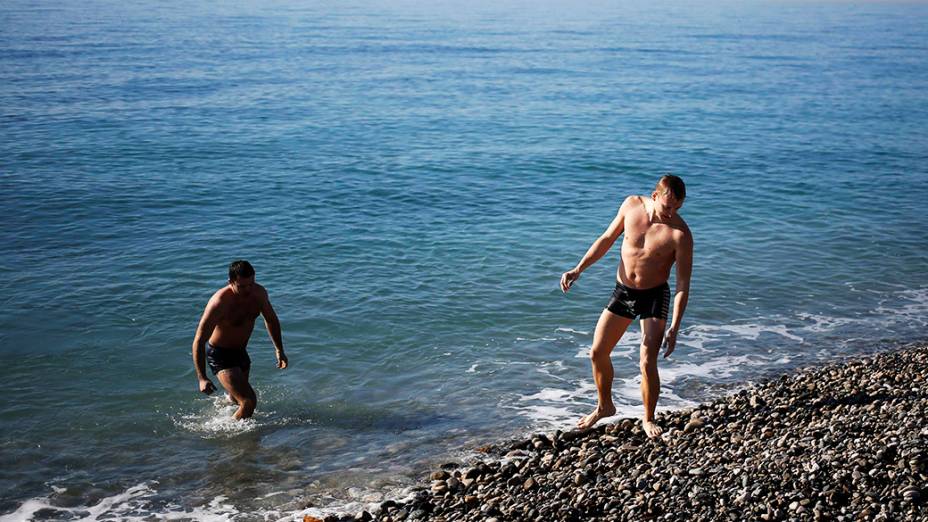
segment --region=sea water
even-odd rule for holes
[[[696,238],[692,289],[675,354],[661,363],[662,409],[686,407],[782,372],[924,340],[928,305],[928,140],[928,6],[884,3],[634,2],[254,2],[212,3],[7,0],[0,5],[0,300],[0,515],[1,519],[162,519],[277,520],[334,509],[355,510],[400,495],[438,463],[468,457],[482,444],[526,433],[568,428],[596,402],[588,357],[595,322],[613,287],[618,247],[588,270],[566,296],[558,288],[559,274],[573,267],[629,194],[649,194],[659,175],[671,171],[687,181],[688,196],[681,212]],[[280,372],[260,320],[249,348],[259,403],[254,419],[234,423],[226,398],[198,394],[189,345],[210,294],[224,285],[229,261],[250,259],[281,319],[290,368]],[[640,330],[636,324],[613,351],[620,415],[641,414],[637,361]]]

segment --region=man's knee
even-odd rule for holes
[[[595,362],[609,361],[610,355],[611,349],[608,348],[602,345],[595,345],[595,343],[590,352],[590,359]]]
[[[639,362],[640,371],[644,374],[649,374],[657,370],[657,364],[656,360],[651,360],[650,358],[642,357]]]
[[[650,372],[655,370],[657,366],[657,348],[653,348],[644,344],[640,347],[639,366],[642,372]]]

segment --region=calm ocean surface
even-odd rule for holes
[[[184,2],[6,1],[0,5],[0,294],[5,310],[0,320],[0,519],[153,519],[278,520],[324,508],[358,509],[413,485],[433,464],[466,457],[480,444],[523,433],[568,428],[595,403],[587,355],[596,318],[612,290],[618,248],[587,272],[567,297],[557,289],[560,273],[574,266],[629,193],[647,193],[666,170],[685,178],[689,196],[681,213],[693,229],[696,248],[692,293],[676,354],[662,363],[662,408],[683,407],[790,369],[924,340],[928,337],[928,6],[875,3],[674,3],[476,2],[234,2],[204,7]],[[195,326],[209,296],[225,283],[227,264],[238,257],[252,261],[281,318],[291,369],[276,371],[272,348],[259,320],[250,348],[259,406],[255,419],[239,424],[228,420],[232,407],[198,393],[189,351]],[[617,401],[624,415],[639,415],[636,325],[614,351]]]

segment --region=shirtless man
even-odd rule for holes
[[[643,430],[650,437],[657,437],[662,431],[655,421],[655,414],[660,388],[657,360],[662,342],[666,338],[664,358],[668,357],[674,350],[677,336],[688,298],[692,265],[693,238],[685,222],[677,213],[685,199],[685,185],[678,176],[666,175],[660,179],[650,197],[632,195],[625,199],[612,223],[592,245],[576,267],[562,275],[560,283],[563,292],[567,292],[583,271],[604,256],[621,234],[625,233],[617,275],[618,281],[610,301],[599,317],[590,354],[593,374],[598,393],[597,409],[577,422],[580,429],[590,428],[601,419],[615,414],[611,391],[614,374],[610,356],[614,347],[634,319],[640,315],[642,335],[640,350],[641,390],[644,406]],[[670,297],[668,280],[673,263],[676,263],[676,285],[672,321],[665,333]]]
[[[270,303],[267,291],[254,281],[255,271],[248,261],[239,260],[232,263],[229,268],[229,284],[216,292],[209,301],[199,323],[192,346],[194,363],[201,393],[212,394],[216,389],[205,373],[205,363],[208,362],[211,369],[227,392],[229,397],[239,407],[233,416],[237,419],[245,419],[252,415],[256,406],[257,397],[248,380],[251,362],[246,350],[258,314],[263,315],[266,328],[276,349],[277,368],[285,369],[289,363],[283,349],[279,320]]]

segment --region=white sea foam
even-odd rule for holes
[[[0,522],[27,522],[40,519],[36,516],[42,510],[52,510],[56,512],[56,517],[71,521],[90,522],[117,520],[128,522],[143,522],[151,520],[194,520],[200,522],[231,522],[241,518],[243,513],[224,496],[214,497],[207,505],[183,508],[175,504],[161,505],[157,500],[156,480],[133,486],[120,493],[102,499],[93,505],[73,507],[60,507],[56,505],[55,499],[63,490],[54,486],[51,495],[27,500],[13,512],[0,516]],[[407,487],[396,487],[388,490],[354,487],[347,492],[348,499],[325,498],[326,508],[284,509],[261,508],[247,513],[247,520],[255,519],[281,522],[299,520],[305,515],[321,518],[333,513],[355,513],[362,510],[374,511],[385,498],[410,499],[413,490]],[[271,492],[258,498],[263,499],[285,495],[298,496],[301,490]],[[47,511],[39,518],[44,519],[48,517]]]
[[[902,290],[888,298],[882,299],[875,311],[876,315],[881,318],[893,318],[897,321],[905,321],[921,327],[928,326],[928,288]]]
[[[563,362],[564,361],[556,360],[554,361],[546,362],[539,364],[536,370],[541,373],[551,378],[562,381],[568,380],[557,374],[563,372],[566,368]]]
[[[536,393],[519,397],[518,404],[512,406],[504,404],[500,407],[516,409],[520,414],[531,419],[534,427],[544,429],[571,429],[582,414],[589,413],[595,403],[596,391],[594,382],[586,379],[576,383],[570,388],[545,388]],[[614,384],[613,393],[618,417],[639,417],[643,412],[640,395],[640,377],[618,378]],[[668,386],[662,386],[662,407],[677,409],[692,406],[693,402],[681,398]]]
[[[570,333],[578,335],[587,336],[591,335],[591,333],[586,331],[578,330],[570,328],[564,327],[558,327],[555,331]]]
[[[572,409],[565,406],[528,405],[520,408],[520,413],[532,419],[533,423],[539,426],[551,426],[558,427],[566,424],[564,418],[571,418],[576,416]]]
[[[155,509],[151,501],[157,492],[153,487],[158,482],[145,482],[129,488],[122,492],[102,499],[94,505],[79,507],[59,507],[54,504],[54,497],[58,494],[57,490],[50,496],[27,500],[14,512],[0,517],[0,522],[25,522],[33,520],[37,513],[42,510],[53,510],[57,512],[70,514],[69,520],[85,522],[92,522],[106,520],[118,520],[132,522],[140,522],[154,518],[161,520],[191,519],[204,522],[223,522],[232,521],[239,512],[231,505],[227,503],[225,497],[216,497],[207,506],[186,510],[173,505]]]
[[[706,327],[701,328],[687,328],[678,335],[677,342],[678,349],[684,349],[699,352],[709,352],[714,351],[706,347],[719,340],[718,332]]]
[[[852,319],[832,316],[826,316],[817,314],[805,313],[796,314],[798,319],[805,323],[812,323],[802,327],[802,330],[815,333],[828,333],[854,322]]]
[[[235,436],[254,431],[260,426],[259,421],[254,417],[242,420],[237,420],[232,416],[238,407],[231,403],[224,394],[218,394],[208,399],[208,406],[196,412],[184,414],[173,419],[176,426],[191,432],[198,433],[207,438],[219,438]],[[260,416],[265,416],[274,412],[262,412]]]
[[[746,323],[745,324],[711,325],[698,325],[691,327],[686,330],[687,336],[692,332],[729,333],[738,338],[755,341],[759,339],[761,334],[766,333],[772,333],[800,343],[804,341],[803,337],[791,332],[785,325],[779,324]]]
[[[694,363],[677,361],[673,364],[667,366],[661,370],[662,380],[673,382],[682,376],[694,376],[714,380],[730,377],[746,367],[753,366],[765,366],[771,363],[769,358],[753,355],[740,355],[738,356],[728,356],[714,357],[702,363]]]
[[[621,409],[617,404],[617,410],[622,409],[633,413],[629,416],[641,416],[644,411],[643,405],[641,401],[641,395],[640,388],[641,380],[640,376],[618,379],[614,385],[614,395],[620,398],[620,402],[624,403]],[[672,387],[662,381],[660,394],[661,396],[661,409],[675,410],[688,407],[695,406],[696,402],[688,400],[682,398],[674,392]]]
[[[717,382],[735,377],[749,368],[789,364],[791,356],[782,353],[733,355],[720,355],[717,348],[707,348],[708,345],[758,339],[763,332],[769,332],[793,339],[802,339],[781,325],[746,325],[705,326],[691,329],[686,335],[696,337],[697,351],[691,353],[692,358],[674,358],[660,361],[661,387],[661,409],[677,409],[695,406],[695,402],[680,396],[674,389],[680,382],[693,379],[709,382]],[[536,429],[563,429],[572,427],[578,418],[592,409],[596,399],[596,387],[591,379],[585,378],[578,381],[575,376],[562,375],[565,368],[563,361],[550,361],[538,365],[537,371],[546,375],[545,386],[536,392],[519,396],[514,404],[503,403],[501,407],[514,409],[531,420]],[[643,412],[640,391],[641,378],[637,366],[640,332],[629,332],[611,354],[618,375],[625,374],[629,377],[617,377],[613,385],[613,394],[618,416],[640,416]],[[578,351],[577,357],[589,357],[590,345]],[[682,343],[678,350],[687,346]]]

